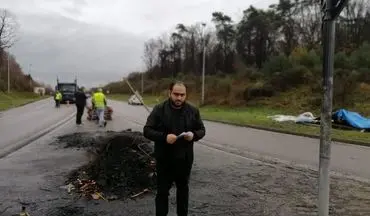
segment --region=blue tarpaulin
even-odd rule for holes
[[[370,119],[362,116],[358,113],[350,111],[343,109],[339,109],[339,110],[334,113],[333,113],[332,117],[334,121],[337,121],[342,122],[342,121],[355,128],[362,129],[370,129]]]

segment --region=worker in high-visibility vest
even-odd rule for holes
[[[107,123],[104,118],[105,109],[107,105],[106,97],[105,96],[101,88],[99,88],[93,95],[92,100],[92,104],[95,109],[97,115],[99,120],[98,122],[100,127],[105,127]]]
[[[56,91],[55,98],[54,97],[55,101],[55,105],[57,108],[61,106],[60,105],[62,98],[62,94],[58,91]]]

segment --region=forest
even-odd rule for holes
[[[189,99],[199,102],[201,91],[201,79],[204,50],[205,52],[205,104],[232,106],[268,106],[287,109],[287,107],[298,110],[318,110],[321,104],[322,82],[322,12],[320,2],[311,0],[281,0],[276,4],[270,5],[269,9],[259,9],[252,6],[244,10],[242,19],[238,21],[232,20],[230,16],[220,11],[216,11],[211,14],[213,26],[200,22],[190,25],[186,25],[179,23],[173,31],[148,40],[144,46],[143,60],[146,66],[146,72],[133,72],[127,77],[136,89],[140,90],[142,77],[144,81],[143,93],[149,95],[164,95],[170,81],[176,79],[185,81],[188,86]],[[336,22],[334,88],[334,107],[353,108],[370,114],[365,104],[370,98],[370,2],[363,0],[355,0],[348,3]],[[104,86],[112,93],[130,93],[128,86],[119,80]]]
[[[30,74],[25,74],[21,67],[17,61],[14,55],[10,54],[9,50],[17,41],[19,39],[17,35],[20,26],[14,14],[5,9],[0,9],[0,92],[6,92],[8,88],[8,68],[9,70],[11,91],[20,92],[28,92],[33,91],[33,87],[41,85],[34,80]]]

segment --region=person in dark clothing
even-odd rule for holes
[[[175,82],[170,85],[169,92],[169,99],[155,106],[149,116],[143,130],[145,137],[155,142],[154,153],[156,161],[157,179],[157,192],[155,200],[156,216],[167,216],[168,212],[168,201],[169,191],[174,181],[176,185],[177,216],[188,216],[189,188],[189,180],[194,158],[194,153],[193,146],[195,142],[201,139],[205,136],[205,128],[198,109],[186,102],[186,86],[181,82]]]
[[[77,109],[76,118],[76,123],[77,125],[81,125],[82,121],[81,120],[84,110],[84,109],[86,105],[86,101],[87,97],[85,93],[84,94],[84,89],[82,86],[75,94],[75,104]]]

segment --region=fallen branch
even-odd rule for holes
[[[132,198],[132,199],[142,195],[148,192],[150,192],[150,190],[149,189],[145,189],[141,192],[131,196],[130,198]]]

